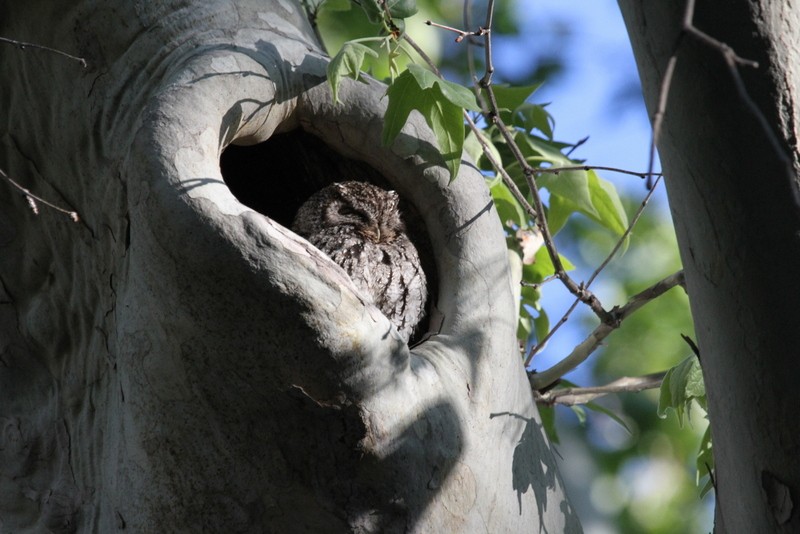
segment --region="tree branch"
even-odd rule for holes
[[[529,379],[534,390],[541,390],[545,389],[567,373],[574,369],[589,357],[601,344],[608,335],[619,327],[625,319],[644,305],[677,285],[684,285],[684,271],[678,271],[630,298],[624,306],[612,309],[611,314],[614,320],[607,323],[600,323],[585,340],[575,347],[569,355],[548,369],[542,372],[529,372]]]
[[[576,387],[553,389],[544,393],[535,392],[535,401],[540,404],[550,405],[559,404],[570,406],[580,404],[586,404],[604,395],[626,392],[638,392],[649,389],[659,388],[667,372],[660,372],[638,377],[623,377],[602,386],[590,387]]]
[[[2,37],[0,37],[0,43],[10,44],[16,46],[22,50],[28,48],[39,49],[60,55],[78,62],[85,68],[87,67],[87,63],[85,59],[71,55],[60,50],[37,44],[19,41]]]
[[[51,208],[67,215],[75,222],[79,222],[80,219],[76,211],[65,209],[53,204],[34,194],[29,190],[18,183],[9,176],[0,168],[0,177],[4,178],[10,185],[20,191],[25,197],[31,210],[37,216],[39,212],[37,201]]]

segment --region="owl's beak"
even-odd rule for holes
[[[364,226],[360,233],[367,239],[371,242],[376,243],[380,242],[382,232],[379,224],[375,223]]]

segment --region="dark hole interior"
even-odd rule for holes
[[[231,145],[224,150],[220,159],[222,177],[234,196],[246,206],[269,217],[284,226],[290,229],[295,214],[302,203],[315,192],[333,182],[352,180],[367,181],[388,189],[392,189],[387,180],[373,168],[363,162],[343,157],[318,138],[301,130],[295,130],[287,133],[273,135],[268,141],[250,146]],[[429,311],[433,298],[437,293],[438,283],[432,249],[424,224],[413,205],[401,199],[400,208],[407,226],[408,235],[417,247],[428,282],[429,296],[427,307]],[[415,338],[426,331],[426,318],[422,319]]]

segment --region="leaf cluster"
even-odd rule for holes
[[[659,399],[658,414],[661,418],[665,418],[669,410],[674,411],[681,426],[683,426],[684,416],[690,417],[692,405],[696,403],[705,414],[707,410],[706,392],[699,358],[693,354],[668,371],[662,382]],[[712,476],[714,465],[710,428],[709,426],[703,435],[696,462],[698,483],[704,477],[708,478],[701,491],[702,497],[713,488]]]

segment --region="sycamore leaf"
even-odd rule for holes
[[[421,89],[426,90],[438,85],[442,95],[449,102],[457,106],[475,111],[479,110],[474,94],[467,88],[458,84],[441,79],[432,72],[416,64],[409,64],[408,71],[418,83]]]
[[[350,11],[352,4],[351,0],[324,0],[323,4],[325,9],[331,11]]]
[[[571,214],[575,213],[576,209],[573,203],[558,195],[550,195],[549,205],[546,216],[551,235],[555,235],[565,226],[566,222]]]
[[[382,135],[382,144],[389,145],[397,136],[406,122],[411,111],[415,109],[421,113],[436,137],[443,160],[451,175],[451,180],[457,176],[464,144],[463,108],[478,109],[474,96],[467,88],[440,79],[426,69],[412,64],[408,69],[397,77],[387,90],[388,103]]]
[[[504,223],[512,222],[516,226],[521,227],[525,226],[527,218],[526,214],[520,204],[518,203],[502,180],[497,180],[490,188],[491,195],[500,220]]]
[[[578,423],[582,426],[585,426],[586,422],[586,411],[584,407],[580,405],[570,405],[569,408],[574,412],[578,419]]]
[[[701,444],[698,453],[696,463],[696,474],[697,478],[696,482],[698,486],[703,477],[709,478],[700,490],[700,498],[704,497],[713,487],[713,481],[711,477],[714,467],[713,449],[710,431],[710,426],[708,426],[701,440]]]
[[[460,165],[464,140],[464,133],[463,112],[462,108],[444,99],[439,84],[433,86],[433,91],[428,93],[424,103],[427,108],[421,110],[438,141],[439,148],[445,164],[450,172],[451,182],[457,175]]]
[[[523,266],[523,279],[533,283],[539,283],[555,273],[555,269],[546,247],[541,247],[535,255],[533,264]],[[574,270],[575,266],[566,258],[560,254],[559,255],[562,265],[566,271]]]
[[[479,168],[483,170],[494,170],[490,160],[485,156],[482,145],[478,138],[479,136],[486,145],[494,160],[502,166],[502,158],[498,150],[493,141],[486,134],[483,130],[478,129],[477,131],[469,130],[465,139],[464,146],[464,150],[471,156],[473,160],[479,164]],[[501,177],[497,175],[496,181],[502,181]]]
[[[631,429],[628,425],[623,418],[618,415],[611,410],[600,405],[594,402],[588,402],[584,405],[589,409],[599,413],[605,414],[618,424],[628,432],[628,434],[633,435],[633,433]]]
[[[559,438],[555,422],[555,410],[553,406],[539,405],[538,408],[543,428],[550,442],[555,444],[559,444]]]
[[[550,325],[549,318],[544,309],[540,309],[538,316],[533,319],[534,325],[534,330],[536,335],[537,343],[541,343],[542,341],[550,331]]]
[[[532,323],[533,319],[529,315],[525,314],[521,314],[519,320],[517,332],[517,340],[526,340],[530,337],[532,330]]]
[[[695,355],[691,355],[667,372],[661,384],[658,412],[659,417],[665,418],[668,409],[673,409],[678,417],[679,424],[683,426],[683,418],[693,400],[698,402],[701,406],[705,406],[705,389],[702,376],[702,371],[698,359]]]
[[[535,129],[540,130],[548,139],[553,140],[553,129],[555,125],[554,119],[545,109],[542,105],[524,103],[515,110],[513,116],[513,125],[521,128],[528,132],[532,132]]]
[[[379,54],[369,47],[360,43],[352,42],[346,42],[337,54],[331,60],[328,65],[327,70],[328,80],[332,90],[334,102],[338,102],[338,92],[340,81],[343,76],[349,77],[358,80],[365,57],[368,54],[376,58]]]
[[[515,113],[518,108],[527,102],[525,101],[543,84],[539,83],[530,86],[514,87],[506,85],[493,85],[492,88],[494,94],[504,122],[511,123],[510,116]]]
[[[382,135],[382,145],[389,145],[397,136],[406,122],[410,113],[414,109],[419,109],[419,102],[424,98],[422,89],[413,77],[406,71],[399,75],[387,89],[388,103]]]
[[[392,19],[404,19],[412,16],[417,13],[418,9],[416,5],[416,0],[380,0],[364,0],[359,3],[372,24],[379,24],[383,22],[387,12]],[[396,25],[401,20],[394,20]]]
[[[591,199],[597,215],[596,221],[618,235],[622,235],[626,231],[628,224],[627,215],[623,207],[616,189],[613,184],[599,177],[593,169],[587,172]]]

